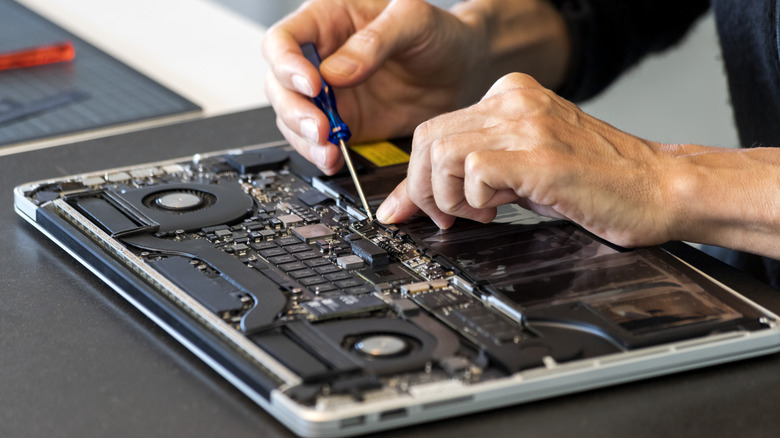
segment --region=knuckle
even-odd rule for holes
[[[453,195],[449,196],[439,196],[435,199],[438,210],[448,215],[455,216],[460,216],[462,215],[467,211],[463,208],[468,205],[464,203],[465,197],[466,196]]]
[[[529,75],[524,73],[518,72],[513,72],[505,75],[499,79],[498,83],[503,86],[508,87],[515,87],[526,88],[537,87],[539,86],[538,82]]]
[[[383,44],[382,35],[377,30],[369,27],[360,30],[352,36],[352,40],[360,47],[361,51],[369,53],[374,53],[379,52]]]
[[[548,113],[553,106],[555,102],[553,97],[543,90],[527,88],[516,88],[511,91],[511,95],[514,104],[518,105],[532,113]]]
[[[262,41],[262,47],[265,48],[271,44],[271,41],[278,37],[277,34],[282,31],[281,29],[284,25],[286,20],[282,19],[274,23],[267,29],[266,34]]]
[[[428,120],[416,126],[413,136],[415,143],[424,143],[428,141],[429,132],[433,131],[432,130],[432,126],[433,120]]]
[[[484,151],[474,151],[467,155],[464,161],[464,169],[466,177],[479,179],[483,176],[483,172],[486,152]]]
[[[447,214],[451,214],[456,213],[457,202],[450,198],[441,197],[437,197],[436,202],[437,208],[442,212]]]
[[[468,198],[468,201],[471,206],[476,209],[482,209],[488,207],[488,203],[489,197],[484,195],[485,194],[481,194],[477,196],[473,195]]]
[[[524,88],[513,88],[505,92],[505,97],[502,101],[502,106],[504,106],[507,111],[521,113],[527,112],[530,107],[531,109],[532,101],[529,90]]]
[[[396,0],[400,7],[404,8],[408,12],[413,13],[415,17],[422,18],[428,18],[433,11],[433,9],[427,1],[423,0]]]
[[[478,197],[474,197],[471,201],[470,199],[470,204],[476,209],[481,209],[488,208],[489,206],[489,197],[482,195],[484,196]]]
[[[488,199],[480,192],[484,190],[488,186],[485,181],[487,176],[485,172],[487,168],[485,164],[487,157],[490,153],[486,151],[475,151],[466,156],[464,163],[465,178],[464,185],[472,189],[466,192],[467,202],[474,208],[480,209],[485,207]],[[475,188],[484,189],[475,192]]]
[[[432,166],[442,166],[447,162],[451,148],[450,149],[449,141],[445,138],[440,138],[435,140],[431,143],[430,150],[430,155]]]
[[[507,81],[515,82],[521,84],[527,84],[529,81],[533,81],[533,78],[529,75],[524,73],[518,72],[512,72],[505,75]]]
[[[544,89],[526,87],[521,84],[514,84],[510,87],[505,87],[504,91],[498,96],[494,96],[500,110],[508,114],[516,115],[519,114],[531,115],[538,114],[550,114],[558,109],[557,97],[552,93]]]
[[[460,212],[458,208],[459,204],[452,202],[445,202],[443,206],[441,203],[437,203],[437,206],[441,212],[447,214],[447,215],[458,216]]]
[[[535,100],[537,105],[542,108],[551,108],[555,103],[555,99],[551,95],[544,91],[537,91],[534,95]]]
[[[585,118],[586,114],[579,109],[576,105],[568,101],[563,100],[564,116],[565,120],[570,124],[574,126],[584,126],[585,122]]]
[[[537,90],[519,87],[506,90],[497,101],[498,106],[496,109],[500,112],[512,118],[520,116],[530,116],[544,111],[543,104],[537,96],[538,92]]]

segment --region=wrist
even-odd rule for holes
[[[571,53],[571,45],[565,20],[558,10],[547,0],[471,0],[454,5],[451,12],[474,31],[475,36],[483,42],[479,45],[483,63],[479,68],[482,94],[499,78],[511,72],[522,72],[531,75],[545,87],[554,89],[560,86],[565,80]]]
[[[775,149],[740,149],[706,148],[699,146],[690,146],[695,149],[690,153],[677,156],[671,181],[674,217],[678,220],[673,239],[721,246],[776,258],[780,255],[780,189],[777,182],[780,178],[780,156]]]

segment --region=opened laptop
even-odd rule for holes
[[[628,250],[609,245],[568,222],[542,218],[513,205],[502,208],[493,224],[458,222],[449,230],[440,230],[428,218],[420,217],[403,224],[387,225],[367,220],[347,175],[323,176],[285,144],[277,143],[29,183],[15,188],[16,211],[297,435],[317,437],[349,436],[398,427],[780,351],[780,333],[776,315],[659,247]],[[356,147],[362,183],[373,209],[405,175],[408,143]]]

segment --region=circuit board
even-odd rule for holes
[[[368,220],[340,176],[326,177],[313,171],[288,146],[225,152],[29,184],[17,191],[33,209],[37,223],[61,240],[55,229],[76,231],[88,246],[132,274],[147,294],[182,312],[184,324],[206,330],[224,350],[237,354],[272,380],[274,388],[299,405],[322,412],[376,400],[385,401],[422,394],[433,386],[479,387],[530,370],[547,370],[566,364],[729,331],[761,330],[770,326],[771,318],[731,293],[719,289],[657,249],[624,250],[602,242],[570,223],[543,218],[512,205],[502,209],[494,224],[459,222],[449,230],[440,230],[425,216],[392,226]]]

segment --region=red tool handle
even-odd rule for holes
[[[0,54],[0,70],[4,70],[29,67],[54,63],[72,61],[75,56],[75,49],[71,41],[65,42]]]

